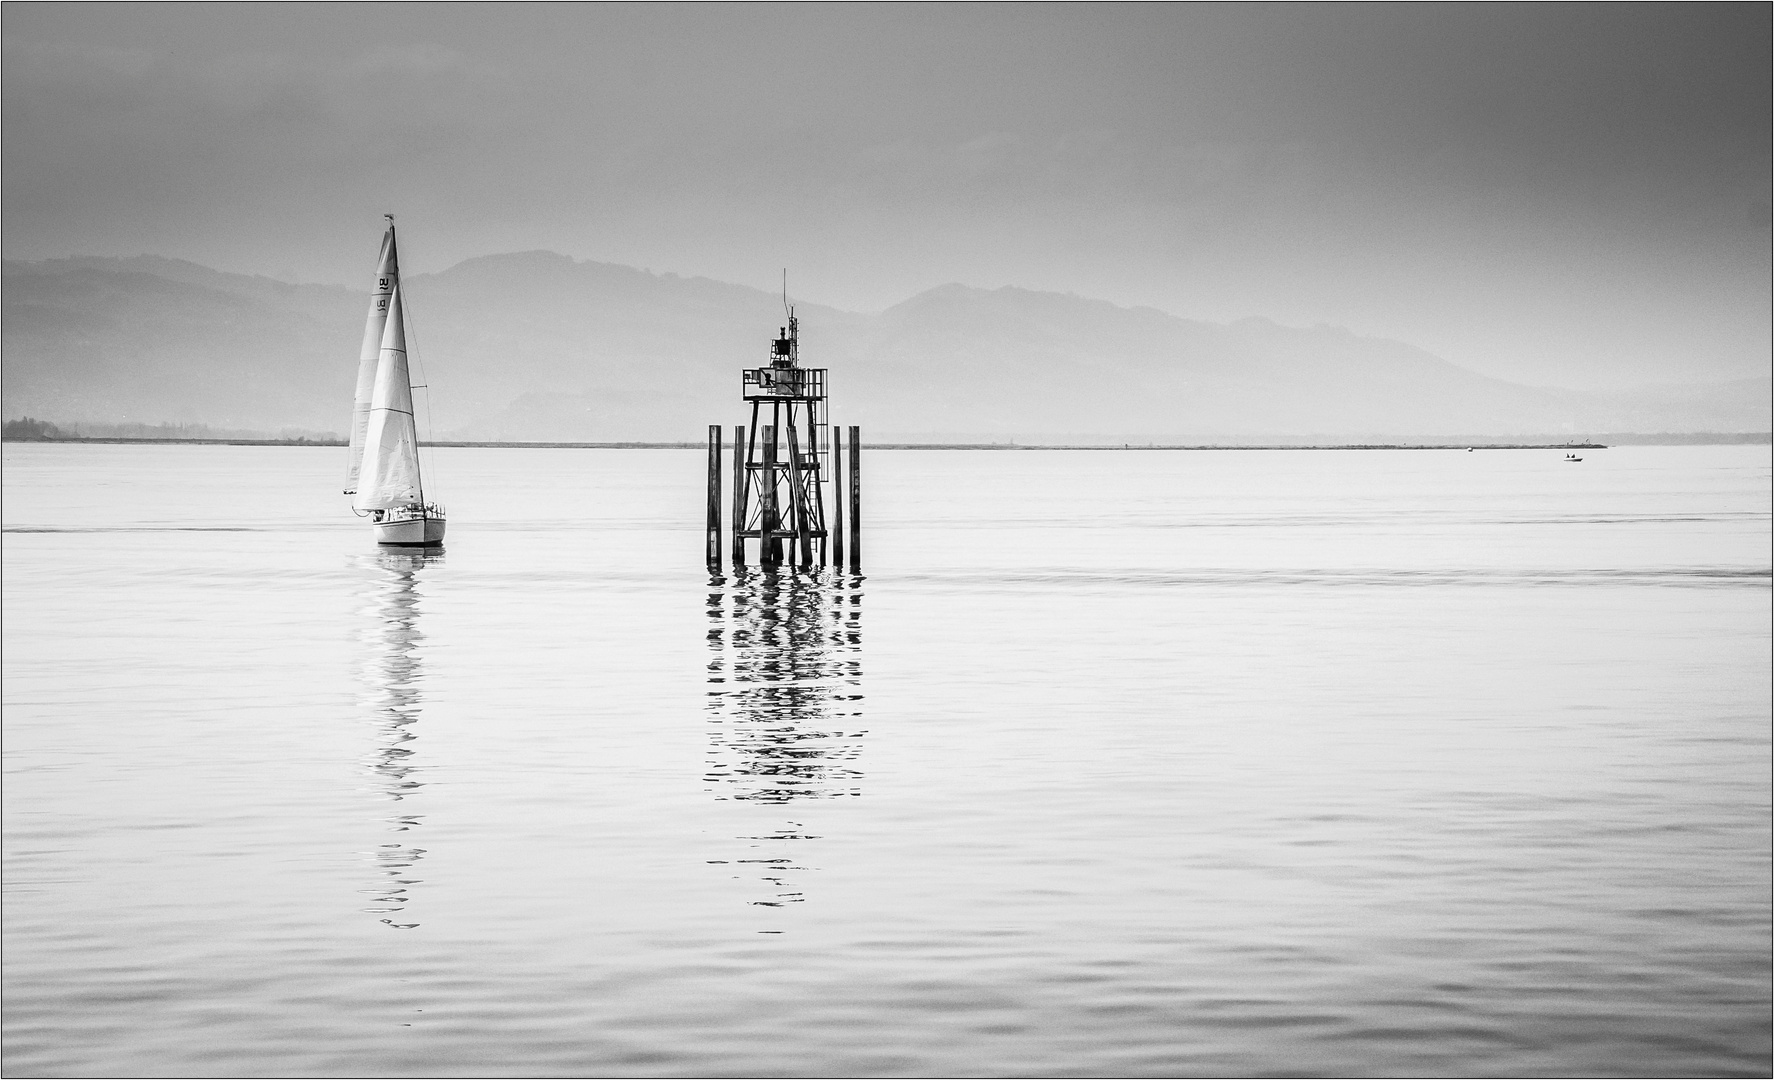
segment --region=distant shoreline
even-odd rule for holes
[[[1064,450],[1083,451],[1382,450],[1424,450],[1605,449],[1613,445],[1769,445],[1770,435],[1761,435],[1673,438],[1669,441],[1622,443],[1577,442],[1565,443],[1365,443],[1331,444],[1121,444],[865,443],[866,448],[876,450],[949,450],[994,451]],[[142,445],[267,446],[344,448],[345,442],[312,440],[91,437],[52,439],[4,439],[6,443]],[[555,442],[440,441],[423,444],[428,447],[542,449],[707,449],[705,442]]]
[[[1002,451],[1052,450],[1109,451],[1350,450],[1492,450],[1537,449],[1587,450],[1626,445],[1770,445],[1770,432],[1756,433],[1714,433],[1606,436],[1611,442],[1498,442],[1267,444],[1119,444],[1013,443],[918,443],[898,442],[864,443],[865,448],[879,450],[957,450]],[[274,446],[344,448],[343,440],[211,438],[80,437],[72,438],[5,438],[6,443],[149,445]],[[444,440],[426,443],[425,447],[545,449],[706,449],[706,442],[692,441],[526,442]]]

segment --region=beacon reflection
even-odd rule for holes
[[[722,861],[749,866],[768,888],[771,898],[752,903],[777,907],[803,899],[787,875],[801,870],[787,842],[815,839],[794,807],[817,800],[860,796],[862,775],[857,765],[862,746],[861,577],[822,569],[738,568],[716,580],[708,595],[709,752],[705,779],[714,798],[789,812],[784,816],[772,815],[743,836],[750,857]]]
[[[710,593],[710,754],[707,778],[717,798],[767,803],[861,795],[857,765],[861,744],[861,590],[858,578],[818,571],[740,569]]]
[[[375,780],[375,787],[394,805],[385,825],[388,833],[407,833],[421,826],[421,816],[406,804],[424,786],[416,777],[414,742],[422,703],[422,634],[418,626],[421,597],[420,578],[426,566],[442,560],[440,554],[386,552],[370,558],[372,602],[366,634],[363,709],[373,724],[377,744],[366,765]],[[381,922],[397,929],[409,929],[419,924],[403,921],[412,886],[419,882],[412,872],[425,850],[393,837],[372,851],[381,879],[367,891],[374,898],[365,911],[381,916]]]

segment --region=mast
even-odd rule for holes
[[[406,321],[404,290],[397,290],[396,299],[401,307],[399,316],[402,328],[400,343],[401,347],[401,371],[405,384],[409,420],[413,425],[412,448],[412,467],[415,484],[418,490],[417,502],[423,518],[425,509],[421,462],[419,451],[419,438],[417,433],[416,412],[413,403],[410,367],[406,361],[404,326]],[[390,215],[390,229],[392,230],[392,216]]]

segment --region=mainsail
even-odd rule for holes
[[[388,509],[422,502],[416,431],[400,298],[400,287],[397,281],[391,293],[371,394],[362,454],[362,466],[353,505],[358,510]],[[392,229],[388,247],[392,251]]]
[[[391,216],[382,243],[374,287],[360,351],[360,362],[352,420],[347,479],[344,490],[346,494],[354,494],[358,488],[375,383],[392,296],[399,279],[398,261],[394,225]]]

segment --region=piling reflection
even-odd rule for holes
[[[788,843],[816,839],[793,807],[806,801],[860,796],[862,775],[856,765],[861,751],[862,668],[861,655],[862,577],[831,570],[737,568],[712,580],[708,600],[709,757],[705,778],[715,798],[783,812],[742,835],[750,857],[728,861],[756,872],[770,897],[753,903],[774,908],[804,899],[790,875],[805,869]]]
[[[376,780],[376,786],[396,807],[386,824],[389,833],[407,833],[421,826],[422,816],[405,804],[425,785],[417,778],[414,746],[422,702],[422,633],[418,628],[421,594],[419,583],[424,568],[442,560],[441,553],[381,553],[369,559],[372,604],[365,636],[362,707],[375,726],[378,746],[365,764]],[[410,896],[409,889],[420,881],[412,875],[425,850],[402,840],[381,844],[371,852],[382,879],[365,892],[374,897],[365,911],[381,916],[381,922],[397,929],[411,929],[419,924],[402,921]]]

